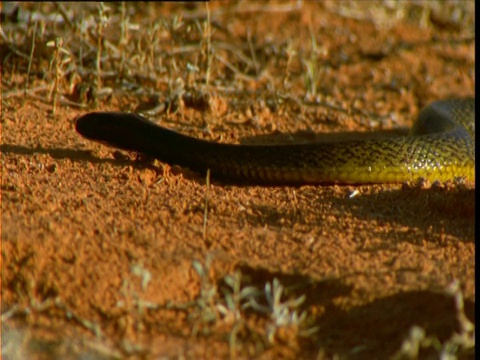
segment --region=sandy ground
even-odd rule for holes
[[[215,358],[386,359],[397,353],[415,325],[432,341],[411,340],[424,346],[418,358],[437,358],[458,332],[468,337],[470,321],[474,321],[475,184],[413,185],[263,187],[231,186],[214,180],[208,187],[205,179],[187,169],[144,160],[83,139],[74,132],[74,119],[92,109],[132,111],[152,97],[135,89],[152,90],[161,104],[179,83],[190,91],[208,93],[208,107],[199,111],[185,104],[175,111],[150,117],[163,125],[196,137],[225,142],[299,141],[326,138],[405,130],[423,106],[437,99],[474,95],[474,21],[469,2],[446,6],[398,4],[325,1],[305,3],[243,2],[229,7],[210,3],[210,28],[205,5],[127,5],[130,23],[142,25],[140,30],[131,27],[131,44],[137,41],[125,79],[137,86],[129,90],[116,74],[101,83],[114,92],[96,103],[77,97],[68,84],[91,81],[84,72],[66,82],[68,64],[60,62],[61,73],[55,114],[48,94],[54,82],[53,50],[45,45],[53,34],[63,34],[63,46],[78,57],[79,40],[62,21],[41,20],[36,32],[36,54],[26,86],[28,61],[17,53],[30,54],[33,26],[21,18],[18,24],[7,18],[1,28],[13,42],[2,41],[1,167],[2,171],[2,354],[5,359]],[[103,60],[103,71],[119,71],[114,47],[120,44],[119,6],[112,4],[105,30],[104,55],[116,61]],[[22,5],[20,14],[59,14],[59,8]],[[454,298],[446,289],[458,283],[457,300],[464,296],[464,310],[458,310]],[[474,358],[464,339],[456,356]],[[83,20],[96,19],[98,6],[92,3]],[[80,11],[75,5],[63,4],[68,15]],[[157,26],[140,41],[134,35]],[[14,31],[29,26],[24,39]],[[86,59],[82,66],[94,68],[94,61]],[[87,107],[68,106],[67,99]],[[84,55],[97,44],[92,40]],[[217,56],[204,56],[212,48]],[[275,303],[271,294],[282,295]],[[151,59],[149,45],[155,49]]]

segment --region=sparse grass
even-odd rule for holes
[[[271,320],[266,327],[266,336],[270,344],[274,344],[280,333],[293,332],[294,337],[299,336],[308,337],[318,330],[314,327],[307,327],[307,312],[303,311],[299,313],[297,310],[307,297],[303,295],[295,299],[289,300],[282,302],[282,297],[284,288],[277,278],[274,278],[272,283],[266,283],[264,292],[267,303],[267,306],[260,305],[254,296],[250,298],[250,305],[254,310],[264,314]]]
[[[263,292],[254,286],[242,285],[242,275],[239,270],[225,276],[221,282],[226,285],[220,287],[210,279],[210,273],[213,257],[207,255],[204,263],[194,259],[192,265],[200,278],[200,293],[194,301],[188,304],[168,306],[184,311],[188,309],[188,319],[192,324],[192,337],[200,334],[207,336],[212,335],[212,328],[218,327],[220,324],[227,325],[230,329],[228,338],[231,357],[235,356],[239,342],[237,336],[240,329],[249,327],[249,332],[255,332],[257,337],[263,340],[264,344],[274,345],[279,342],[285,344],[293,344],[300,338],[307,338],[314,334],[317,329],[308,325],[311,321],[307,311],[297,311],[305,300],[305,296],[283,301],[285,288],[276,277],[272,282],[266,284]],[[248,319],[255,315],[267,319],[265,327],[262,331],[256,330],[248,326]]]
[[[310,107],[317,102],[318,86],[323,70],[319,57],[320,52],[329,51],[318,43],[314,31],[310,28],[310,51],[299,51],[298,45],[290,40],[276,57],[283,62],[286,78],[273,80],[264,57],[257,57],[258,45],[254,44],[252,34],[247,32],[246,44],[232,44],[230,40],[225,38],[224,30],[219,31],[211,23],[212,11],[207,3],[186,18],[178,15],[168,18],[157,17],[155,22],[150,16],[141,21],[134,21],[130,15],[132,4],[124,3],[119,5],[99,3],[81,10],[78,18],[83,19],[77,24],[72,20],[73,11],[60,4],[49,10],[49,4],[40,5],[38,11],[58,11],[58,17],[38,16],[38,20],[29,22],[26,29],[6,28],[2,34],[7,50],[4,56],[11,61],[4,62],[7,71],[16,60],[21,67],[23,60],[28,59],[26,68],[41,72],[42,60],[42,48],[47,42],[54,50],[50,60],[52,71],[44,78],[50,88],[50,94],[46,97],[42,88],[29,88],[30,80],[28,76],[23,89],[31,94],[51,102],[54,114],[57,106],[81,106],[87,101],[94,107],[115,89],[116,97],[128,93],[135,89],[138,95],[147,94],[156,94],[181,79],[191,88],[203,91],[202,85],[219,94],[230,87],[224,75],[233,72],[239,81],[251,81],[267,74],[272,86],[284,88],[288,79],[288,88],[295,84],[302,84],[306,98],[299,97],[301,103],[306,101]],[[390,25],[392,17],[399,21],[407,16],[415,18],[416,9],[440,10],[437,5],[419,6],[414,2],[405,1],[398,4],[387,2],[381,7],[353,2],[326,2],[328,8],[346,17],[365,19],[382,19]],[[258,7],[257,11],[294,11],[301,8],[302,2],[298,2],[294,5]],[[468,11],[457,11],[452,21],[468,21]],[[304,71],[294,74],[289,69],[297,62],[303,66]],[[3,95],[7,97],[18,94],[13,87]],[[89,94],[86,100],[79,95],[73,89]],[[387,11],[381,15],[374,12],[373,8]],[[233,7],[229,10],[241,12],[247,9]],[[48,22],[54,20],[53,26]]]
[[[19,316],[27,317],[36,316],[41,313],[50,314],[59,312],[67,321],[71,321],[92,332],[95,336],[98,344],[106,341],[99,324],[80,316],[66,305],[59,297],[53,298],[49,298],[40,302],[30,293],[28,305],[24,306],[20,305],[14,305],[8,310],[2,314],[2,357],[9,359],[28,359],[32,357],[35,348],[39,349],[43,352],[51,352],[53,355],[57,350],[59,346],[69,346],[70,339],[58,339],[57,341],[51,342],[36,338],[31,332],[29,328],[23,329],[17,329],[8,325],[9,319]],[[110,351],[115,354],[115,349]]]
[[[138,331],[142,332],[145,313],[149,311],[175,310],[188,313],[187,320],[191,327],[191,337],[202,336],[207,337],[215,335],[215,329],[228,329],[226,338],[230,349],[230,358],[235,359],[242,350],[243,340],[239,340],[239,333],[251,333],[259,344],[257,348],[274,345],[278,342],[287,344],[300,337],[308,337],[314,333],[315,329],[307,326],[308,318],[307,311],[297,312],[305,299],[305,295],[295,299],[283,301],[284,288],[278,279],[274,278],[272,283],[267,283],[263,292],[254,286],[242,285],[242,275],[239,270],[227,275],[219,282],[214,281],[210,275],[213,257],[208,254],[204,262],[193,260],[192,266],[200,278],[200,291],[197,298],[190,302],[182,304],[169,303],[164,306],[144,300],[127,277],[123,282],[122,291],[125,300],[118,303],[117,307],[125,310],[133,320],[132,326]],[[94,359],[107,358],[120,358],[124,355],[135,356],[149,353],[143,345],[131,341],[126,338],[120,340],[116,346],[108,345],[113,343],[102,331],[100,324],[77,315],[58,298],[50,298],[40,303],[32,298],[29,307],[23,308],[14,306],[2,315],[2,324],[6,335],[2,344],[2,355],[20,359],[16,354],[27,354],[34,343],[48,351],[56,353],[72,346],[68,339],[61,339],[59,343],[52,344],[38,340],[29,333],[8,328],[8,320],[13,317],[33,313],[49,313],[54,309],[60,310],[65,318],[74,321],[95,334],[95,341],[85,339],[80,341]],[[142,291],[146,291],[152,274],[140,264],[131,266],[131,273],[140,279]],[[257,316],[266,320],[264,330],[259,330],[249,325],[249,319]],[[21,343],[23,353],[17,353]]]
[[[437,337],[427,335],[425,330],[421,327],[417,326],[413,326],[398,352],[392,358],[392,360],[414,360],[422,358],[421,351],[431,348],[437,352],[439,360],[457,360],[459,356],[474,356],[475,352],[475,326],[466,316],[464,309],[464,303],[463,296],[458,281],[454,280],[446,290],[446,293],[454,298],[457,312],[457,320],[461,331],[453,333],[449,339],[442,343]]]

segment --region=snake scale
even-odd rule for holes
[[[457,178],[474,181],[475,163],[475,99],[469,98],[436,101],[425,107],[420,113],[409,135],[382,139],[359,140],[322,143],[275,145],[242,145],[211,142],[190,137],[159,126],[139,115],[119,112],[92,112],[77,118],[76,131],[84,137],[120,149],[142,153],[166,163],[179,165],[204,174],[209,168],[213,178],[240,184],[279,185],[330,184],[334,183],[345,184],[398,183],[421,178],[432,181],[445,181]]]

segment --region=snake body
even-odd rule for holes
[[[322,143],[278,145],[240,145],[211,142],[190,137],[159,126],[136,114],[109,112],[92,112],[78,118],[76,122],[76,131],[84,137],[120,149],[142,153],[166,163],[179,165],[204,174],[209,168],[213,178],[241,184],[284,185],[319,184],[333,184],[398,183],[422,178],[432,181],[448,181],[459,177],[474,182],[475,154],[475,99],[470,98],[437,101],[422,109],[409,135],[390,138]]]

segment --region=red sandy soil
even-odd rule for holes
[[[208,188],[205,179],[185,168],[143,161],[82,138],[74,131],[74,118],[89,111],[59,104],[53,116],[51,102],[40,101],[43,95],[25,97],[13,94],[25,85],[26,67],[11,65],[18,60],[14,55],[2,64],[1,152],[2,186],[2,352],[5,358],[76,358],[89,355],[93,358],[207,358],[386,359],[397,352],[415,324],[443,344],[461,329],[454,300],[445,290],[455,279],[460,286],[467,318],[474,322],[475,184],[432,186],[407,185],[266,187],[226,185],[214,180]],[[284,3],[269,3],[269,12],[254,7],[255,2],[245,2],[235,11],[220,14],[221,4],[211,3],[212,23],[219,25],[213,38],[246,50],[249,42],[257,47],[256,60],[261,69],[241,79],[219,61],[214,59],[210,83],[216,95],[206,112],[185,107],[154,120],[191,136],[224,142],[263,142],[266,137],[275,142],[317,138],[313,133],[341,136],[349,132],[375,132],[410,127],[418,111],[429,102],[444,98],[474,95],[474,43],[464,25],[432,12],[422,21],[378,14],[380,6],[369,12],[357,10],[354,3],[307,2],[289,11],[272,11]],[[225,276],[241,271],[241,286],[254,286],[262,291],[276,277],[285,288],[282,301],[306,296],[297,312],[306,311],[305,329],[316,327],[317,331],[304,336],[296,326],[284,326],[268,339],[269,316],[253,309],[241,310],[238,321],[216,313],[214,321],[205,320],[201,311],[202,285],[216,286],[215,304],[224,303]],[[312,33],[316,39],[315,62],[319,68],[317,91],[322,100],[343,109],[356,108],[362,112],[337,110],[280,99],[276,91],[303,100],[306,68],[300,57],[308,58],[312,48]],[[149,4],[142,15],[150,20],[153,8],[170,23],[175,15],[205,12],[204,5],[192,6]],[[98,104],[98,109],[132,111],[145,100],[132,93],[113,96]],[[204,281],[191,264],[212,262]],[[53,82],[32,77],[30,88]],[[439,356],[432,347],[422,350],[425,358]],[[168,87],[162,77],[156,79],[159,92]],[[290,64],[286,55],[289,45],[296,52]],[[236,345],[228,343],[236,324]],[[181,53],[173,56],[185,68]],[[130,21],[141,22],[141,12]],[[258,301],[266,306],[265,296]]]

